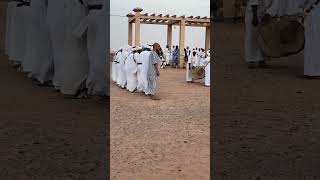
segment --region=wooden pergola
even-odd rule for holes
[[[185,36],[185,26],[202,27],[206,27],[205,46],[205,53],[210,47],[210,18],[197,16],[197,17],[190,16],[188,17],[182,16],[178,17],[175,15],[170,16],[169,14],[165,15],[159,14],[160,15],[152,14],[147,14],[149,13],[142,14],[143,9],[139,8],[133,9],[134,13],[127,14],[128,20],[128,44],[132,46],[133,42],[133,23],[135,23],[135,46],[140,46],[140,24],[146,24],[167,25],[167,45],[169,46],[169,50],[171,50],[172,44],[172,26],[180,26],[179,46],[180,54],[179,61],[180,67],[184,67],[184,58]]]

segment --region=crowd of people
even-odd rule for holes
[[[147,96],[151,96],[151,99],[157,100],[160,98],[156,96],[156,94],[159,88],[159,84],[160,68],[163,67],[163,63],[167,62],[169,63],[164,65],[165,66],[171,64],[167,61],[174,62],[169,54],[173,54],[173,58],[178,49],[173,49],[172,53],[166,48],[165,54],[158,43],[154,43],[152,46],[134,47],[127,45],[122,47],[118,49],[114,56],[112,64],[112,81],[120,87],[127,90],[132,93],[137,92],[143,93]],[[204,50],[196,48],[191,51],[187,46],[186,51],[186,81],[189,83],[193,82],[192,69],[196,67],[201,67],[205,69],[205,86],[210,87],[210,49],[205,55]]]
[[[106,21],[108,15],[107,8],[107,1],[99,0],[31,0],[26,1],[18,0],[8,1],[7,16],[7,20],[5,48],[5,52],[9,59],[18,70],[24,73],[29,77],[37,81],[39,85],[47,86],[51,86],[63,94],[68,97],[109,96],[109,71],[107,58],[108,56],[108,43],[107,39],[108,25]]]
[[[138,47],[132,47],[128,45],[121,47],[115,54],[114,59],[112,65],[112,81],[116,84],[123,89],[126,89],[130,92],[138,92],[143,93],[147,96],[154,100],[159,100],[159,97],[155,96],[159,88],[160,64],[160,60],[161,48],[158,43],[154,43],[152,46]]]
[[[208,52],[209,51],[205,52],[205,49],[196,47],[191,50],[188,45],[184,50],[183,58],[185,61],[186,62],[192,57],[194,57],[192,64],[193,67],[203,66],[205,63],[207,57],[209,56]],[[163,64],[165,64],[166,65],[161,67],[165,68],[165,66],[171,65],[172,67],[177,68],[180,62],[179,61],[180,53],[179,46],[173,46],[170,51],[168,44],[163,53]]]

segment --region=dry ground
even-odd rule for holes
[[[97,180],[105,180],[107,172],[107,135],[108,107],[108,100],[100,101],[93,99],[86,100],[66,99],[52,88],[46,87],[39,87],[22,73],[17,72],[10,64],[4,56],[0,56],[0,135],[0,179],[7,180],[43,180],[47,179],[68,180],[80,179]]]
[[[212,135],[213,141],[214,177],[219,180],[231,180],[235,179],[252,180],[258,179],[265,180],[276,180],[280,179],[301,180],[320,179],[320,145],[319,141],[320,137],[320,81],[303,79],[303,54],[280,59],[273,59],[269,61],[271,68],[261,69],[248,69],[244,62],[243,47],[243,40],[244,24],[230,24],[216,23],[214,27],[214,43],[217,56],[213,64],[213,81],[214,85],[212,99],[214,116],[212,121],[213,131]]]
[[[111,176],[112,180],[209,180],[209,132],[210,88],[204,87],[202,81],[191,84],[185,82],[185,69],[170,69],[161,70],[160,93],[161,101],[154,101],[149,99],[143,95],[138,93],[131,93],[118,87],[112,83],[111,86]]]

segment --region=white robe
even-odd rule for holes
[[[89,58],[89,70],[86,85],[88,89],[88,94],[93,95],[100,95],[102,96],[109,95],[109,82],[108,84],[109,76],[109,61],[107,61],[107,49],[109,49],[108,44],[107,34],[106,33],[109,25],[107,15],[107,1],[99,0],[83,0],[85,6],[101,4],[102,5],[102,9],[89,10],[88,15],[82,19],[78,26],[73,33],[80,38],[87,30],[87,46]]]
[[[62,63],[64,59],[65,54],[64,53],[64,45],[63,47],[65,36],[66,15],[65,8],[65,1],[67,0],[48,0],[47,15],[46,20],[49,27],[49,36],[51,44],[53,59],[54,71],[53,80],[53,84],[57,90],[58,89],[60,88],[63,74],[62,71]]]
[[[51,47],[51,42],[49,36],[49,28],[46,23],[46,19],[47,9],[46,2],[43,0],[32,0],[30,8],[30,23],[31,25],[27,34],[28,45],[27,48],[25,58],[23,63],[23,67],[25,71],[30,72],[29,77],[35,78],[41,83],[43,83],[52,80],[53,76],[53,61]]]
[[[205,61],[206,64],[207,62],[207,65],[205,67],[205,86],[210,86],[210,56],[208,56]]]
[[[167,66],[169,63],[170,65],[170,51],[167,47],[165,50],[165,56]]]
[[[125,63],[126,76],[127,82],[126,89],[130,92],[134,92],[137,87],[138,80],[137,79],[137,72],[138,68],[134,58],[134,54],[132,53],[131,52]]]
[[[121,52],[117,52],[117,53],[114,57],[112,64],[112,80],[113,82],[117,82],[118,70],[117,63],[118,65],[120,54],[121,56]]]
[[[320,76],[320,48],[319,50],[320,42],[320,20],[320,5],[319,3],[316,7],[311,10],[310,14],[306,17],[305,22],[305,40],[304,61],[304,75],[313,76]]]
[[[11,39],[11,31],[13,31],[12,26],[12,16],[14,12],[14,9],[16,5],[16,2],[12,1],[8,2],[8,3],[6,15],[6,27],[5,44],[5,54],[9,56],[10,56],[9,49],[10,51]]]
[[[89,64],[88,59],[88,55],[86,47],[86,41],[73,36],[72,32],[79,23],[81,19],[83,19],[85,15],[85,10],[83,6],[76,0],[65,0],[65,10],[66,16],[65,18],[66,22],[66,26],[64,39],[64,57],[61,63],[61,71],[62,75],[60,91],[64,94],[69,95],[74,95],[80,90],[85,88],[85,81],[88,75],[88,68]]]
[[[124,57],[123,52],[124,51],[118,53],[119,56],[118,59],[118,63],[116,64],[117,74],[117,79],[116,83],[119,87],[120,86],[122,79],[122,74],[123,76],[121,65],[122,58]]]
[[[139,53],[135,53],[134,55],[137,63],[137,89],[138,91],[142,91],[142,90],[139,85],[142,84],[141,76],[142,66],[141,55]]]
[[[28,13],[28,9],[31,7],[26,6],[16,7],[16,5],[13,9],[12,13],[11,22],[10,44],[9,51],[9,59],[13,60],[16,64],[21,64],[23,61],[26,50],[26,31],[28,23]]]
[[[186,66],[186,80],[187,82],[191,82],[192,80],[192,73],[191,73],[193,65],[192,60],[194,60],[190,57],[192,56],[189,56]]]
[[[141,67],[140,68],[140,81],[138,83],[138,90],[142,92],[145,92],[147,90],[148,86],[148,81],[147,79],[148,75],[149,63],[149,59],[150,51],[144,51],[140,53],[140,59],[142,63]]]
[[[119,71],[120,75],[119,85],[121,88],[125,88],[127,83],[126,75],[125,66],[125,61],[127,60],[129,53],[130,52],[125,50],[122,54],[122,56],[120,60],[120,65],[119,69],[120,67],[120,73]]]

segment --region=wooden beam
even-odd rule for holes
[[[150,16],[155,16],[155,14],[151,14]]]
[[[163,17],[169,17],[171,15],[168,14]]]
[[[193,16],[189,16],[188,18],[193,18]]]
[[[199,19],[200,19],[200,16],[198,16],[194,18]]]
[[[159,14],[158,17],[162,17],[162,14]]]
[[[163,17],[149,16],[140,16],[141,19],[150,19],[157,20],[155,19],[166,20],[174,20],[178,21],[182,19],[183,18],[171,17]]]

